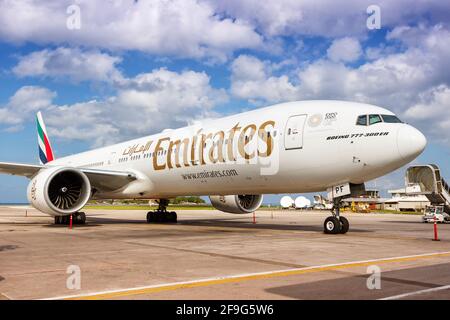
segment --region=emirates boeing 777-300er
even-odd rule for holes
[[[426,145],[426,139],[420,131],[401,121],[389,110],[368,104],[340,101],[298,101],[275,105],[218,119],[205,120],[201,123],[178,129],[166,129],[160,133],[86,152],[55,159],[41,113],[37,113],[37,122],[40,165],[0,162],[0,173],[24,176],[31,179],[27,192],[29,202],[37,209],[54,217],[57,224],[67,224],[71,215],[76,223],[85,223],[86,217],[81,210],[90,199],[158,199],[159,209],[147,213],[147,222],[177,222],[177,214],[166,210],[170,198],[188,195],[209,196],[212,206],[221,211],[236,214],[252,213],[260,207],[264,194],[296,193],[328,191],[328,198],[334,202],[333,214],[324,221],[324,231],[331,234],[346,233],[349,228],[348,220],[339,214],[339,203],[346,197],[359,195],[364,192],[364,182],[380,177],[412,161],[423,151]]]

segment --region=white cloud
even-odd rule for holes
[[[2,108],[0,108],[0,124],[4,124],[9,126],[7,129],[11,130],[19,128],[21,124],[30,119],[34,118],[37,111],[51,107],[52,101],[56,94],[45,88],[34,86],[25,86],[16,91],[16,92],[9,100],[7,104]]]
[[[66,21],[69,16],[66,12],[67,7],[74,4],[73,1],[50,0],[45,2],[36,0],[16,1],[2,0],[0,4],[0,39],[16,43],[25,42],[32,42],[40,44],[49,44],[79,46],[117,50],[137,50],[159,55],[168,55],[180,57],[208,58],[223,61],[235,50],[243,48],[256,48],[262,44],[262,37],[255,32],[252,26],[239,19],[221,18],[214,11],[210,4],[204,1],[188,0],[164,1],[166,0],[146,1],[123,0],[119,1],[103,1],[81,0],[74,2],[80,7],[81,19],[81,29],[69,30],[66,26]]]
[[[38,44],[116,50],[137,50],[156,55],[208,59],[213,62],[223,62],[239,49],[260,49],[277,54],[283,54],[283,37],[307,35],[335,38],[348,36],[362,38],[371,32],[366,27],[367,7],[373,4],[372,0],[326,1],[307,0],[303,1],[293,0],[267,1],[249,0],[245,1],[235,0],[162,0],[146,1],[124,0],[105,1],[99,0],[50,0],[46,1],[30,0],[16,1],[0,0],[0,40],[15,43],[32,42]],[[397,25],[406,25],[424,21],[434,24],[440,22],[448,24],[450,20],[450,15],[446,14],[450,9],[450,3],[439,0],[420,1],[412,6],[409,0],[379,0],[376,4],[380,6],[382,15],[381,24],[382,28],[391,28]],[[80,6],[81,20],[81,29],[70,30],[65,26],[69,15],[66,11],[69,6],[74,4]]]
[[[360,36],[366,35],[369,31],[366,26],[367,15],[366,10],[369,5],[377,4],[381,9],[381,26],[385,28],[405,24],[416,23],[421,20],[428,21],[433,24],[439,22],[449,22],[450,18],[448,14],[450,7],[450,2],[440,0],[416,1],[412,6],[410,0],[376,0],[348,0],[344,1],[328,0],[305,0],[301,1],[295,0],[262,1],[256,0],[209,0],[218,11],[249,22],[262,32],[263,36],[270,37],[284,35],[308,35],[329,37]]]
[[[241,55],[235,59],[232,63],[231,68],[233,80],[238,80],[236,81],[242,80],[246,81],[257,80],[265,79],[267,75],[266,73],[267,65],[256,57],[247,55]]]
[[[450,43],[450,32],[443,29],[437,29],[433,27],[422,31],[422,40],[414,45],[410,43],[404,52],[388,54],[355,68],[351,68],[338,63],[320,60],[312,63],[300,71],[299,76],[301,80],[301,93],[307,96],[311,94],[321,97],[330,97],[338,93],[345,98],[365,100],[381,103],[394,108],[398,111],[402,111],[412,103],[417,98],[417,94],[442,83],[450,83],[450,77],[443,67],[450,53],[448,46],[444,45]]]
[[[120,73],[116,68],[116,65],[121,62],[121,58],[97,51],[98,50],[82,51],[77,48],[70,48],[60,47],[52,50],[48,49],[34,52],[20,58],[19,62],[13,69],[14,74],[20,77],[32,76],[47,77],[68,77],[74,81],[94,80],[101,81],[119,81],[123,78]]]
[[[431,119],[437,119],[444,120],[443,117],[445,115],[450,115],[450,88],[445,85],[441,85],[432,89],[420,95],[420,102],[412,106],[406,110],[405,115],[411,118],[413,118],[427,121]],[[431,105],[433,111],[431,113],[429,109]]]
[[[140,74],[133,78],[124,80],[116,95],[100,100],[94,100],[67,105],[57,105],[53,103],[54,93],[45,88],[39,87],[22,87],[12,96],[7,104],[0,109],[0,123],[7,126],[6,130],[14,130],[14,127],[34,118],[36,112],[42,109],[50,134],[54,137],[70,140],[81,140],[90,142],[94,147],[130,138],[161,131],[166,128],[173,128],[186,125],[193,120],[214,116],[213,107],[228,100],[224,90],[215,89],[211,86],[209,76],[202,72],[184,71],[179,73],[163,69],[156,69],[151,72]]]
[[[218,11],[224,11],[234,17],[244,19],[257,26],[265,35],[272,36],[284,34],[294,31],[297,26],[301,25],[304,19],[303,11],[304,5],[299,1],[294,0],[282,1],[265,1],[250,0],[246,1],[211,1]]]
[[[450,87],[447,85],[439,85],[428,90],[420,94],[417,103],[409,107],[404,113],[407,120],[413,121],[425,129],[432,135],[433,139],[441,143],[449,145],[450,143],[450,137],[447,133],[450,129]]]
[[[242,56],[233,61],[231,93],[236,97],[246,99],[251,102],[263,100],[267,103],[294,100],[319,99],[337,99],[358,101],[376,104],[390,109],[426,132],[431,140],[442,141],[442,130],[447,130],[450,126],[450,103],[447,99],[450,86],[450,75],[446,68],[450,54],[450,31],[441,26],[423,27],[396,27],[388,36],[390,45],[398,41],[405,51],[392,53],[390,48],[384,48],[386,53],[356,67],[347,66],[339,59],[332,60],[325,58],[310,62],[300,67],[295,76],[277,75],[274,71],[273,64],[268,61],[262,61],[254,57]]]
[[[273,71],[277,66],[268,62],[264,62],[255,57],[246,55],[241,55],[234,60],[231,66],[232,74],[231,93],[238,98],[253,100],[264,100],[270,102],[275,102],[283,100],[293,100],[297,95],[297,90],[294,85],[290,82],[288,76],[284,75],[278,77],[271,75]]]
[[[352,62],[356,60],[361,56],[362,50],[359,41],[356,39],[348,37],[343,38],[334,40],[330,47],[329,47],[327,51],[327,55],[329,59],[336,62],[339,61],[348,62]]]

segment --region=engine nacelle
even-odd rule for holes
[[[251,213],[258,209],[261,205],[263,200],[263,195],[227,195],[225,196],[209,196],[210,200],[213,207],[221,211],[229,213],[238,214],[242,214]]]
[[[28,186],[27,194],[29,202],[38,210],[53,216],[58,215],[68,215],[77,212],[86,205],[91,195],[91,185],[89,180],[85,174],[79,170],[74,168],[58,167],[41,170],[36,176],[33,177]]]

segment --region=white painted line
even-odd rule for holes
[[[444,286],[433,288],[427,289],[411,292],[403,294],[392,296],[379,299],[380,300],[395,300],[416,295],[418,295],[426,293],[434,292],[443,290],[450,289],[450,285],[446,285]]]
[[[138,287],[126,288],[96,292],[86,293],[75,295],[70,295],[39,299],[40,300],[53,300],[68,299],[101,295],[107,294],[118,293],[128,291],[133,291],[164,287],[175,286],[205,282],[248,277],[269,275],[286,272],[293,273],[291,272],[310,270],[334,267],[342,267],[368,263],[377,262],[396,262],[396,260],[404,260],[416,258],[439,256],[440,255],[450,255],[450,251],[446,251],[444,252],[438,252],[414,255],[367,260],[347,262],[343,263],[314,266],[300,268],[296,268],[277,270],[255,273],[241,274],[224,276],[209,278],[205,278],[182,282],[167,283]]]
[[[0,296],[1,295],[8,299],[9,300],[13,300],[11,297],[2,292],[0,292]]]

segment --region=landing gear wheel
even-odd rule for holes
[[[147,213],[147,218],[146,218],[148,223],[154,223],[152,222],[159,223],[163,223],[167,222],[172,223],[176,223],[177,221],[177,216],[176,212],[166,212],[152,211]]]
[[[78,212],[73,215],[73,220],[74,224],[85,224],[86,222],[86,216],[84,212]],[[68,217],[70,223],[70,214]]]
[[[69,223],[70,215],[68,216],[55,216],[55,224],[60,225],[65,225]]]
[[[324,223],[324,233],[329,234],[336,234],[340,233],[341,229],[341,223],[338,218],[334,217],[335,216],[331,216],[327,218],[326,219]]]
[[[167,215],[167,221],[172,223],[176,223],[177,221],[177,216],[176,212],[168,212]]]
[[[165,222],[165,217],[164,213],[159,212],[155,212],[154,215],[154,222],[161,223],[161,222]]]
[[[73,214],[72,219],[73,224],[85,224],[86,222],[86,214],[83,212],[78,212]],[[57,225],[69,225],[70,223],[70,216],[72,215],[66,215],[64,216],[55,216],[54,219],[54,223]]]
[[[146,218],[148,223],[153,223],[151,222],[159,223],[163,223],[167,222],[172,223],[176,223],[177,221],[177,216],[176,212],[169,212],[168,213],[167,208],[169,204],[169,200],[167,199],[160,199],[159,201],[159,205],[157,210],[148,212]]]
[[[349,222],[346,218],[341,216],[339,219],[341,223],[341,226],[340,233],[343,234],[347,233],[349,229]]]
[[[66,215],[68,216],[63,216],[62,219],[62,224],[67,225],[69,224],[70,220],[70,215]]]

